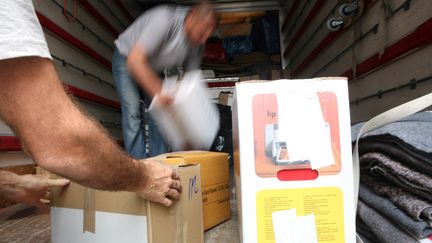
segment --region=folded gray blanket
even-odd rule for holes
[[[356,222],[356,231],[357,233],[363,241],[365,243],[379,243],[379,241],[369,228],[362,220],[357,217]]]
[[[364,243],[378,243],[378,241],[374,241],[369,238],[366,236],[361,232],[358,232],[357,230],[357,234],[363,242]]]
[[[366,153],[376,152],[384,154],[389,157],[397,161],[403,162],[403,164],[429,175],[432,176],[432,157],[431,155],[420,150],[418,150],[398,138],[391,135],[377,135],[375,136],[369,136],[360,140],[359,147],[359,154],[362,155]]]
[[[397,206],[408,214],[414,219],[418,221],[424,221],[430,224],[432,220],[432,203],[429,202],[397,186],[395,186],[383,181],[380,181],[365,173],[361,174],[361,182],[371,189],[376,193],[380,195],[388,198]]]
[[[396,226],[390,222],[376,211],[364,203],[359,199],[358,204],[357,215],[369,228],[373,233],[379,240],[379,242],[384,243],[394,243],[398,242],[409,243],[419,242],[401,230]]]
[[[361,156],[360,160],[361,168],[362,172],[368,172],[375,177],[391,182],[411,192],[428,200],[432,199],[432,178],[424,174],[409,168],[406,166],[382,154],[378,153],[368,153]]]
[[[376,194],[371,190],[367,187],[362,184],[361,183],[359,192],[359,196],[362,201],[374,209],[393,223],[399,225],[401,229],[413,236],[417,239],[422,239],[427,237],[432,234],[432,227],[427,223],[423,221],[416,221],[410,217],[405,213],[397,207],[388,199],[380,196]]]
[[[432,112],[425,111],[414,114],[399,121],[388,124],[387,125],[366,134],[363,137],[374,135],[378,135],[389,134],[393,136],[397,137],[406,143],[409,144],[419,150],[423,151],[427,153],[432,153],[432,132]],[[358,133],[361,127],[365,123],[360,123],[355,125],[351,127],[352,139],[354,142],[357,137]]]

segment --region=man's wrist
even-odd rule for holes
[[[145,173],[147,165],[145,164],[147,163],[146,160],[136,160],[134,159],[133,161],[135,170],[134,177],[135,177],[132,181],[131,186],[128,190],[133,192],[137,192],[142,191],[146,184],[146,175]]]
[[[13,194],[13,188],[17,187],[17,185],[19,182],[19,176],[12,172],[6,171],[0,171],[0,197],[3,198],[10,198],[11,194],[12,192]]]

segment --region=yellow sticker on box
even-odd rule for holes
[[[263,190],[258,192],[256,198],[258,243],[275,243],[272,218],[272,212],[292,209],[296,208],[297,216],[302,216],[311,214],[315,214],[315,222],[318,240],[319,243],[345,243],[344,234],[343,195],[341,190],[336,187],[322,187],[318,188],[301,188],[289,189]]]

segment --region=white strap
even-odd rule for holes
[[[396,121],[420,111],[432,105],[432,93],[421,97],[398,106],[385,112],[378,115],[371,119],[362,126],[357,136],[356,143],[354,148],[353,157],[353,168],[354,190],[354,198],[355,208],[357,209],[358,196],[359,190],[360,174],[360,170],[358,148],[358,142],[361,136],[368,132],[376,129],[381,127],[385,125]],[[357,235],[357,242],[363,242]]]

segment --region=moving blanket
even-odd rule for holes
[[[359,145],[359,154],[361,155],[366,153],[375,152],[381,153],[386,155],[394,160],[403,162],[405,165],[429,175],[432,176],[432,155],[424,152],[413,147],[397,137],[387,134],[385,135],[379,135],[369,136],[360,140]]]
[[[432,137],[432,112],[425,111],[407,117],[399,121],[391,123],[383,127],[370,132],[366,134],[363,138],[374,135],[378,135],[389,134],[393,136],[398,138],[406,143],[419,150],[429,154],[430,158],[432,158]],[[351,130],[352,138],[355,139],[361,127],[365,123],[360,123],[353,126]]]
[[[382,181],[377,180],[371,176],[364,173],[361,176],[361,182],[368,187],[381,196],[385,196],[391,200],[395,205],[402,209],[407,213],[414,219],[418,221],[423,220],[431,225],[432,215],[432,203],[429,202],[397,186],[392,185]]]
[[[419,172],[409,168],[396,161],[395,161],[384,155],[379,153],[367,153],[369,154],[362,155],[360,159],[361,168],[362,172],[368,172],[375,177],[391,182],[411,192],[428,200],[432,199],[432,178]]]
[[[366,236],[362,233],[357,231],[357,234],[363,242],[364,243],[378,243],[378,241],[371,240],[371,239]]]
[[[416,221],[410,217],[397,207],[389,200],[376,194],[368,188],[361,183],[359,194],[360,200],[367,204],[392,222],[400,226],[400,228],[408,233],[418,239],[422,239],[427,237],[432,234],[432,227],[427,223],[423,221]]]
[[[356,223],[356,229],[357,233],[363,241],[365,243],[379,243],[379,242],[378,238],[374,235],[368,226],[358,217],[357,216]]]
[[[416,240],[401,230],[387,219],[381,215],[376,211],[360,200],[358,202],[358,209],[357,214],[360,219],[365,223],[372,232],[379,240],[380,243],[394,243],[398,242],[409,243],[414,243],[418,241]]]

